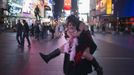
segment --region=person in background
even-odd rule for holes
[[[21,46],[22,44],[22,33],[23,27],[19,19],[18,22],[16,26],[16,31],[17,31],[16,35],[16,39],[18,43],[18,46]]]
[[[91,28],[91,34],[94,35],[94,24],[92,24],[90,28]]]
[[[40,10],[38,6],[38,4],[34,10],[34,12],[36,19],[36,20],[40,20]]]
[[[52,34],[51,39],[54,39],[55,37],[54,33],[55,35],[55,26],[50,24],[49,26],[49,30],[51,33]]]
[[[37,20],[35,23],[34,33],[35,31],[35,39],[39,40],[39,32],[40,34],[39,24]]]
[[[32,36],[34,36],[34,24],[32,23],[30,30],[31,37]]]
[[[59,36],[61,37],[62,36],[64,31],[64,27],[62,23],[60,21],[59,23]]]
[[[28,43],[28,47],[32,46],[31,45],[29,37],[29,27],[27,22],[25,21],[27,20],[23,20],[23,36],[22,45],[24,48],[25,38],[26,38]]]

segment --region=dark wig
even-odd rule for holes
[[[71,15],[67,17],[66,20],[67,24],[70,22],[75,26],[78,31],[79,29],[79,22],[80,22],[78,18],[74,15]]]

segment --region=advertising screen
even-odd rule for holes
[[[8,5],[7,6],[9,14],[10,15],[15,16],[19,16],[22,11],[23,0],[8,0]]]
[[[23,5],[22,12],[27,13],[31,13],[33,4],[32,5],[32,0],[25,0],[23,3]]]
[[[79,9],[79,13],[89,13],[89,8],[90,10],[89,4],[89,0],[79,0],[78,5]]]
[[[97,0],[97,4],[96,7],[97,13],[95,13],[99,15],[100,14],[106,14],[106,1],[108,0]]]
[[[23,1],[25,0],[8,0],[8,2],[11,2],[19,5],[23,5]]]

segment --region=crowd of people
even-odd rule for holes
[[[23,21],[19,20],[18,19],[18,23],[16,25],[16,32],[17,30],[16,39],[17,41],[19,46],[24,47],[25,38],[26,38],[28,43],[28,47],[30,47],[31,46],[29,37],[34,37],[36,40],[49,39],[47,38],[51,39],[60,38],[63,34],[64,30],[64,26],[61,22],[57,21],[55,21],[55,25],[51,25],[50,23],[46,23],[44,22],[42,23],[38,20],[34,21],[36,22],[31,24],[33,25],[27,25],[29,24],[25,21],[27,20],[21,20]]]
[[[25,39],[26,38],[28,43],[28,47],[30,47],[31,46],[30,39],[29,40],[30,35],[36,39],[39,40],[40,38],[44,39],[43,38],[47,37],[47,36],[50,31],[51,35],[51,39],[53,39],[58,36],[58,39],[63,33],[66,40],[66,43],[59,47],[55,49],[55,50],[48,54],[44,54],[41,52],[39,53],[42,59],[47,63],[49,63],[50,60],[58,56],[62,53],[64,53],[64,59],[63,70],[65,75],[87,75],[93,71],[92,67],[94,67],[95,72],[96,70],[97,75],[103,75],[103,70],[101,66],[100,66],[98,62],[93,55],[96,50],[97,46],[94,41],[90,33],[89,29],[85,23],[79,20],[76,16],[72,15],[71,15],[67,17],[64,27],[60,22],[56,21],[55,24],[57,25],[53,26],[49,24],[42,23],[39,21],[35,21],[35,24],[32,24],[30,28],[27,23],[26,20],[18,20],[18,22],[16,26],[17,31],[16,38],[19,46],[24,47]]]
[[[64,27],[62,23],[56,21],[55,24],[56,25],[49,24],[51,23],[45,23],[35,22],[35,24],[32,24],[30,32],[31,36],[35,37],[35,39],[38,39],[36,40],[47,38],[50,33],[51,35],[51,39],[53,39],[57,37],[61,37],[62,34],[64,30]]]

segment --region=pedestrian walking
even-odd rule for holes
[[[32,46],[31,45],[29,37],[29,27],[27,22],[25,21],[27,20],[23,20],[23,38],[22,42],[23,48],[25,43],[25,38],[26,38],[28,43],[28,47]]]
[[[91,25],[90,29],[91,27],[91,34],[94,35],[94,25]]]
[[[19,47],[20,46],[22,45],[22,33],[23,27],[19,19],[18,22],[16,25],[16,39]]]
[[[38,34],[40,33],[39,24],[40,23],[36,22],[34,30],[35,32],[35,39],[39,40],[40,35]]]
[[[52,34],[51,39],[54,39],[55,35],[54,36],[55,32],[55,26],[51,25],[49,25],[49,30],[51,34]]]
[[[34,37],[34,24],[32,23],[30,30],[30,35]]]

